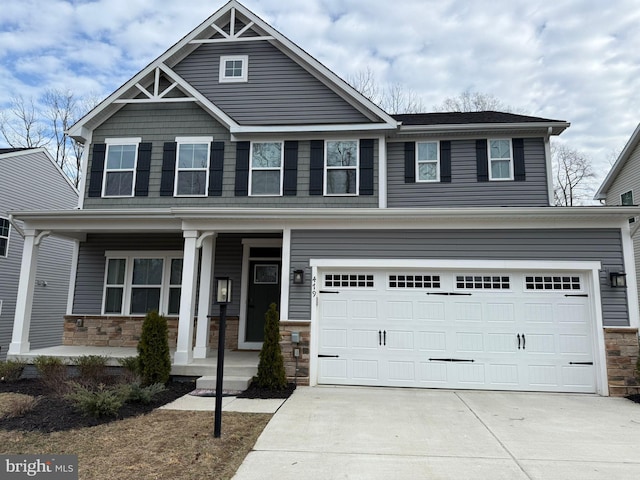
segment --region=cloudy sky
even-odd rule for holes
[[[640,8],[636,0],[569,0],[540,2],[525,0],[244,0],[243,4],[345,79],[370,68],[380,84],[400,84],[417,93],[428,111],[445,99],[469,90],[490,94],[525,114],[570,121],[572,125],[558,140],[591,156],[600,181],[609,169],[612,152],[620,151],[640,120]],[[37,98],[46,88],[69,89],[79,96],[105,97],[227,2],[220,0],[2,0],[0,15],[0,110],[15,95]]]

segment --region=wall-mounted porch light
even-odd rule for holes
[[[626,288],[627,286],[626,277],[626,273],[620,272],[610,272],[610,284],[612,288]]]
[[[304,282],[304,270],[294,270],[293,273],[293,284],[298,285],[302,285]]]

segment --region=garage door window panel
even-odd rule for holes
[[[325,274],[325,287],[338,288],[372,288],[375,286],[374,281],[374,276],[367,274]]]
[[[525,275],[525,288],[529,291],[557,291],[559,290],[582,291],[582,284],[580,276],[570,275]]]
[[[495,275],[456,275],[456,289],[493,290],[509,290],[510,288],[511,281],[509,276]]]
[[[430,289],[434,288],[439,289],[441,286],[441,279],[440,275],[389,275],[389,288],[396,289]]]

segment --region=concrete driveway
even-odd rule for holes
[[[235,480],[272,479],[290,480],[373,479],[498,479],[619,480],[640,478],[640,405],[622,398],[609,398],[587,395],[458,391],[353,387],[299,387],[274,416],[236,474]]]

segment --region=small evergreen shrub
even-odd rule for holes
[[[152,401],[153,397],[167,389],[164,384],[158,383],[152,384],[148,386],[143,386],[139,383],[124,384],[120,387],[126,402],[129,403],[141,403],[147,405]]]
[[[125,397],[120,389],[108,388],[101,384],[94,390],[77,383],[72,383],[72,392],[66,396],[74,405],[76,409],[80,411],[84,414],[95,418],[106,417],[116,417],[119,411],[125,402]]]
[[[139,361],[138,357],[126,357],[118,359],[118,364],[122,367],[123,371],[122,376],[125,383],[134,383],[139,381],[140,373]]]
[[[22,361],[14,360],[8,360],[4,362],[0,362],[0,381],[11,382],[15,382],[19,380],[26,365],[26,362]]]
[[[109,358],[105,356],[93,355],[86,355],[75,358],[74,362],[77,366],[79,376],[81,381],[86,384],[95,385],[99,384],[104,381],[104,380],[107,375],[107,363]]]
[[[58,394],[63,394],[67,392],[67,366],[63,360],[57,357],[45,356],[35,357],[34,364],[39,374],[41,380],[47,388]]]
[[[142,384],[146,386],[156,383],[166,384],[169,380],[171,368],[171,364],[168,341],[168,325],[165,317],[160,315],[155,310],[147,314],[143,323],[141,337],[137,347],[138,351],[138,357],[139,371],[142,378]]]
[[[255,381],[259,387],[271,390],[281,390],[285,388],[287,384],[283,358],[280,345],[279,316],[276,308],[276,304],[272,303],[265,315],[264,342],[260,353],[258,371]]]

